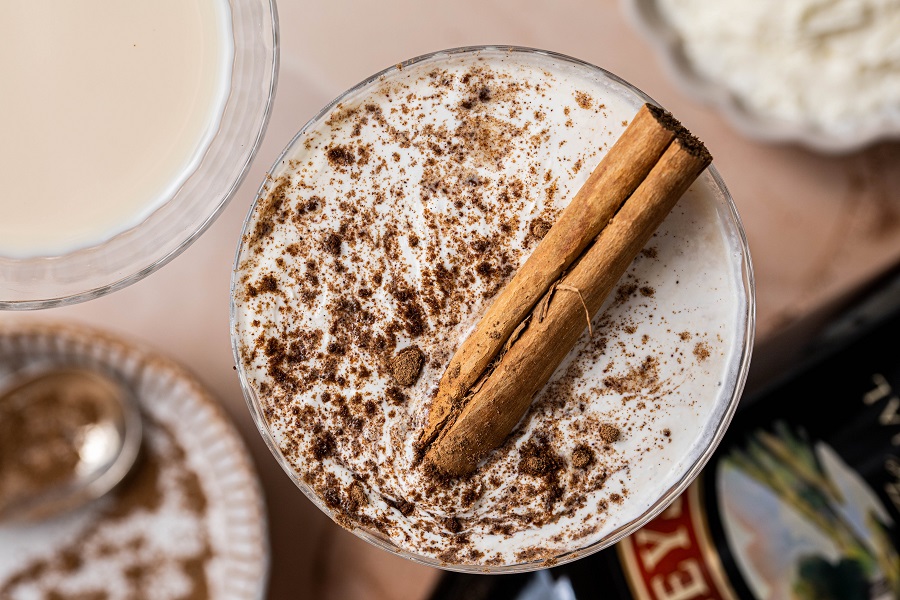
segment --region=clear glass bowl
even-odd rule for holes
[[[821,129],[812,123],[794,119],[780,119],[753,109],[724,81],[704,75],[687,53],[685,40],[671,21],[658,0],[620,0],[624,10],[636,28],[654,49],[668,75],[682,90],[699,101],[716,107],[736,129],[749,138],[763,142],[786,143],[798,143],[812,150],[829,154],[844,154],[860,150],[880,140],[900,139],[900,120],[896,109],[869,114],[865,120],[845,127],[841,131]],[[835,55],[839,60],[845,57]]]
[[[755,331],[755,289],[749,249],[741,221],[731,196],[713,165],[698,180],[712,189],[716,200],[716,214],[730,242],[738,279],[737,288],[743,292],[739,305],[740,318],[733,361],[728,366],[728,380],[723,382],[725,402],[720,402],[699,438],[706,444],[698,457],[687,466],[678,481],[658,498],[638,517],[590,544],[547,560],[497,566],[466,564],[446,564],[434,558],[410,552],[395,545],[381,533],[358,526],[351,530],[356,535],[380,548],[418,563],[454,571],[478,573],[504,573],[525,572],[573,561],[603,549],[636,531],[659,514],[690,485],[710,458],[721,440],[738,405],[747,376]],[[325,107],[302,128],[274,163],[268,173],[280,173],[282,161],[289,159],[296,144],[301,143],[307,130],[329,116],[336,106],[347,98],[356,97],[365,88],[383,76],[419,63],[466,53],[482,53],[501,52],[507,56],[526,55],[540,55],[557,62],[588,70],[595,77],[640,105],[646,102],[658,104],[643,92],[612,74],[598,67],[561,54],[528,48],[499,46],[476,46],[441,51],[414,58],[375,74],[342,94]],[[243,243],[238,243],[231,288],[231,331],[233,352],[245,399],[257,427],[279,464],[306,496],[321,510],[337,522],[332,511],[306,482],[298,474],[280,451],[268,426],[257,391],[249,383],[246,371],[240,358],[240,338],[238,334],[236,292],[239,282],[238,267],[243,259]],[[241,240],[247,239],[253,223],[255,203],[243,225]],[[266,182],[262,182],[256,201],[266,196]]]
[[[0,256],[0,309],[38,309],[70,304],[95,298],[127,286],[154,272],[183,251],[208,228],[228,203],[246,174],[263,137],[268,121],[276,84],[278,63],[278,24],[274,0],[230,0],[234,52],[229,95],[217,130],[198,166],[172,197],[140,224],[100,244],[61,255],[16,259]]]

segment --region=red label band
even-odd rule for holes
[[[616,547],[633,595],[637,600],[735,600],[736,596],[729,585],[709,535],[705,517],[701,509],[700,496],[701,484],[697,482],[670,505],[668,509],[633,535],[621,541]]]

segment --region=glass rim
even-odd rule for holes
[[[747,378],[755,335],[756,299],[754,276],[748,241],[737,209],[729,190],[713,164],[707,169],[724,203],[740,249],[741,259],[740,280],[744,289],[742,318],[744,325],[738,358],[732,361],[737,367],[732,393],[708,444],[679,479],[640,515],[592,543],[549,559],[505,565],[447,564],[438,559],[401,549],[380,533],[356,525],[348,531],[379,548],[422,565],[456,572],[482,574],[505,574],[529,572],[569,563],[609,547],[635,532],[661,513],[694,481],[713,454],[724,436],[740,401]],[[638,88],[606,70],[590,63],[556,52],[521,46],[493,45],[476,45],[441,50],[425,54],[400,62],[380,71],[341,93],[307,121],[279,155],[267,173],[273,173],[306,132],[334,109],[345,98],[359,91],[385,75],[435,58],[488,51],[502,51],[512,54],[542,55],[570,64],[586,68],[622,86],[644,101],[660,106],[655,100]],[[279,449],[267,424],[255,392],[249,382],[240,356],[237,329],[237,314],[236,293],[243,243],[259,200],[265,196],[267,180],[263,180],[244,221],[235,255],[230,288],[229,324],[233,355],[245,401],[257,428],[279,465],[309,500],[337,524],[334,513],[298,475]]]
[[[97,298],[124,288],[152,274],[182,253],[206,231],[225,209],[245,178],[261,145],[270,119],[277,85],[279,61],[279,27],[275,0],[227,0],[233,45],[232,69],[228,95],[210,141],[197,160],[198,164],[171,196],[137,224],[95,245],[55,255],[20,258],[0,257],[0,310],[36,310],[70,305]],[[190,222],[172,224],[175,231],[157,244],[130,237],[145,229],[154,218],[159,222],[177,200],[189,206],[207,191],[208,198],[200,200],[208,209],[191,217]],[[78,281],[40,280],[34,274],[52,270],[58,273],[82,260],[77,266],[91,271],[88,287]],[[212,190],[189,189],[230,165],[232,171],[226,182]],[[129,264],[108,266],[103,262],[103,257],[132,248],[136,254]],[[241,60],[253,71],[238,84],[235,69]],[[247,100],[247,89],[262,90],[257,99]],[[227,151],[230,146],[235,153],[224,157],[211,155]],[[247,39],[238,38],[247,31],[251,32]],[[236,133],[243,144],[233,143]],[[247,11],[259,13],[251,16]]]

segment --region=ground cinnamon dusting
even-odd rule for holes
[[[659,359],[652,356],[647,356],[640,365],[632,368],[625,374],[620,376],[611,376],[604,378],[603,383],[608,387],[618,393],[623,394],[635,394],[644,390],[655,388],[659,382],[659,375],[658,371]]]
[[[586,110],[591,108],[593,104],[593,100],[591,96],[584,92],[579,91],[575,93],[576,102],[581,108]]]
[[[572,457],[572,462],[574,466],[580,469],[583,469],[591,465],[594,461],[594,454],[590,447],[584,444],[580,444],[574,449]]]
[[[5,509],[12,509],[16,502],[35,494],[66,484],[73,479],[80,460],[78,433],[104,419],[112,407],[92,394],[60,393],[56,390],[39,395],[29,395],[27,407],[13,397],[0,402],[0,514]]]
[[[101,598],[114,597],[105,584],[85,584],[85,572],[96,573],[98,568],[103,569],[109,585],[124,584],[123,597],[144,597],[151,587],[166,589],[165,578],[177,573],[187,584],[185,591],[176,597],[180,600],[204,600],[212,597],[207,573],[208,563],[215,558],[209,531],[204,528],[207,500],[197,473],[187,464],[184,450],[167,426],[144,414],[145,438],[151,439],[152,449],[144,451],[124,482],[117,487],[105,507],[78,539],[55,550],[54,555],[37,558],[0,581],[0,598],[20,597],[20,591],[39,589],[45,598],[72,597],[72,585],[76,586],[78,598]],[[154,526],[155,519],[163,521],[173,518],[179,519],[180,535],[184,536],[180,551],[161,553],[155,533],[146,528]]]
[[[593,320],[594,336],[585,340],[575,361],[541,392],[518,427],[469,479],[445,479],[412,460],[407,441],[421,428],[433,390],[460,339],[547,232],[575,190],[570,179],[575,164],[583,175],[597,164],[603,145],[578,142],[588,126],[604,120],[606,98],[568,89],[566,114],[546,104],[561,84],[548,74],[530,80],[473,60],[459,69],[405,67],[401,78],[377,81],[363,99],[336,105],[324,124],[308,129],[303,151],[288,159],[291,167],[274,179],[254,216],[255,241],[242,256],[239,305],[246,314],[240,355],[270,427],[278,432],[279,451],[346,528],[363,527],[414,551],[452,563],[487,564],[512,561],[505,548],[524,532],[557,523],[561,538],[508,551],[514,555],[548,559],[559,549],[596,536],[608,517],[596,517],[598,503],[625,497],[619,480],[643,461],[644,452],[623,452],[629,441],[659,434],[657,423],[675,386],[668,373],[687,374],[663,348],[672,341],[650,336],[637,350],[630,338],[647,334],[642,322],[666,323],[660,305],[661,287],[642,278],[623,279],[607,312]],[[274,286],[262,281],[275,257],[284,260]],[[655,239],[636,262],[654,260],[664,239]],[[616,119],[594,137],[612,141],[620,129]],[[483,540],[493,535],[503,543],[486,549]],[[584,377],[595,364],[603,376]]]
[[[540,484],[534,492],[543,497],[545,506],[548,510],[552,509],[553,504],[561,498],[564,491],[560,479],[561,472],[567,463],[555,451],[547,440],[539,437],[533,441],[526,443],[521,450],[519,464],[519,471],[521,475],[540,479]]]
[[[612,424],[605,423],[600,426],[599,433],[602,440],[607,443],[613,443],[619,440],[620,434],[620,430]]]
[[[702,362],[709,358],[711,354],[710,347],[708,343],[704,342],[698,342],[695,346],[693,352],[698,361]]]

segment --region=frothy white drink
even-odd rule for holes
[[[457,346],[473,328],[497,292],[523,262],[644,101],[594,68],[535,53],[484,50],[434,57],[393,70],[347,94],[299,135],[273,173],[246,226],[234,284],[236,352],[260,414],[284,462],[340,524],[369,531],[400,549],[447,564],[503,565],[548,560],[588,546],[641,516],[680,481],[708,448],[732,401],[748,323],[739,235],[729,208],[710,175],[704,174],[684,197],[632,266],[576,347],[509,438],[470,477],[447,488],[430,479],[416,460],[414,444],[424,425],[438,382]],[[403,350],[422,359],[422,369],[411,385],[395,368]]]
[[[215,132],[228,95],[232,57],[231,18],[227,0],[44,0],[0,3],[0,190],[0,257],[24,257],[55,255],[98,244],[136,225],[175,193],[197,166]]]

